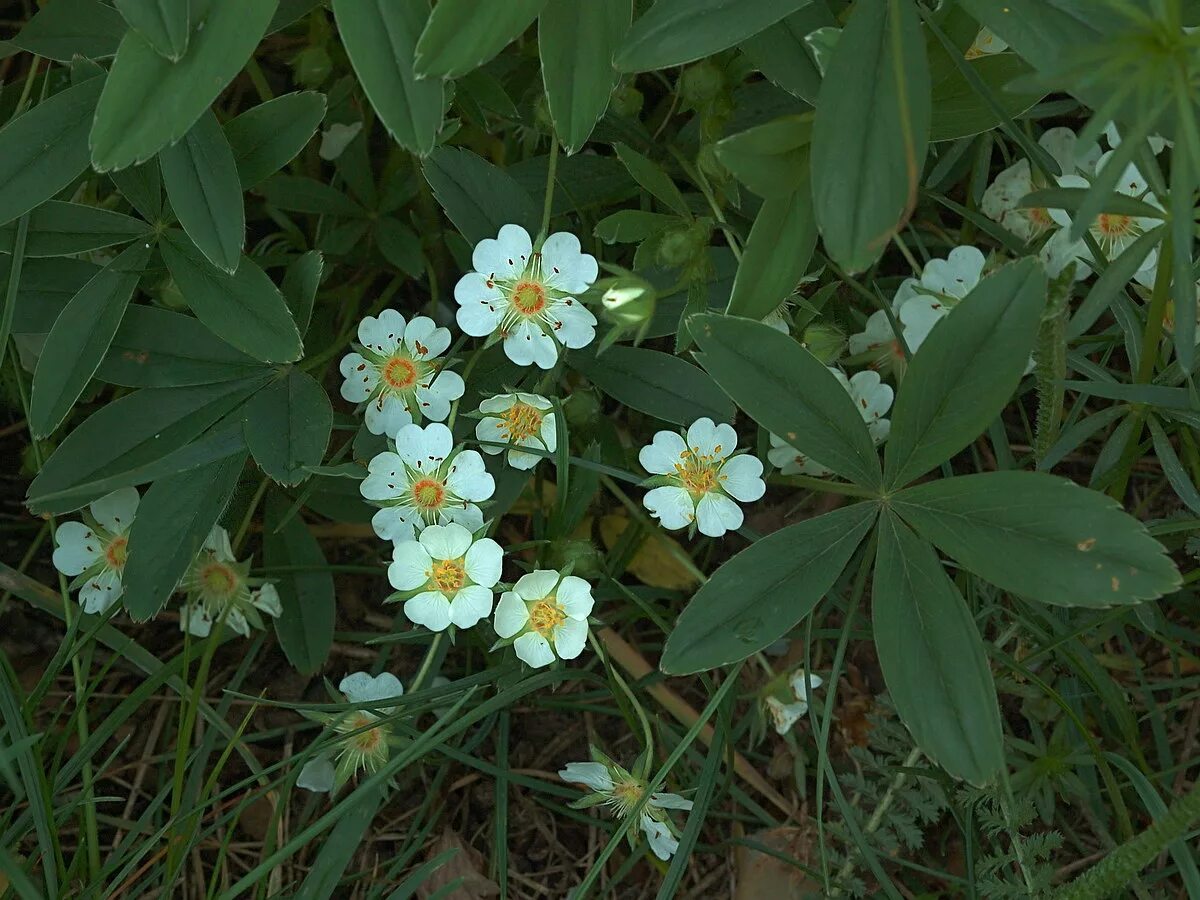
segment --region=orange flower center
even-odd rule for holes
[[[697,447],[683,452],[680,457],[682,461],[675,464],[675,473],[685,489],[693,495],[702,495],[713,490],[717,484],[717,469],[711,457],[702,456]],[[721,448],[719,444],[715,449],[719,452]]]
[[[502,413],[502,419],[510,441],[517,441],[527,439],[536,435],[540,432],[543,419],[543,415],[541,411],[530,405],[518,401],[509,409]]]
[[[111,568],[119,571],[124,569],[127,559],[127,551],[128,539],[124,536],[120,536],[113,539],[105,549],[104,554],[107,565]]]
[[[415,482],[412,486],[412,494],[416,507],[425,510],[433,510],[439,508],[444,502],[446,491],[444,484],[436,479],[426,478]]]
[[[1133,228],[1133,220],[1131,216],[1119,214],[1101,213],[1097,218],[1096,226],[1103,236],[1110,239],[1124,236],[1130,233]]]
[[[411,359],[401,356],[393,356],[387,360],[381,370],[381,379],[391,390],[399,392],[411,389],[418,379],[419,373],[417,367]]]
[[[1040,228],[1046,228],[1052,225],[1053,221],[1046,208],[1030,208],[1028,211],[1028,217],[1033,224]]]
[[[213,595],[226,597],[230,596],[235,592],[239,580],[237,575],[229,566],[217,561],[212,561],[204,566],[201,570],[199,579],[205,591]]]
[[[443,560],[435,562],[429,573],[431,584],[435,589],[449,593],[456,592],[462,588],[466,580],[465,568],[461,559],[457,560]]]
[[[354,735],[351,740],[357,749],[368,754],[376,752],[385,740],[381,729],[377,727]],[[349,724],[347,730],[354,731],[368,726],[375,720],[374,716],[370,716],[360,712],[352,720]]]
[[[529,619],[531,628],[544,637],[549,636],[555,628],[562,624],[567,618],[566,613],[553,597],[549,597],[536,602],[529,610]]]
[[[539,313],[547,306],[547,300],[545,288],[541,283],[530,280],[521,280],[513,287],[510,299],[512,305],[519,314],[529,317]]]

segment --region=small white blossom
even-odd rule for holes
[[[689,428],[685,438],[674,431],[660,431],[639,453],[639,462],[650,474],[662,477],[651,480],[658,485],[644,495],[643,503],[652,516],[668,529],[680,529],[695,523],[702,534],[719,537],[742,526],[744,515],[736,501],[749,502],[760,499],[765,493],[762,461],[747,454],[736,454],[737,434],[730,424],[716,424],[708,417],[697,420]]]
[[[1009,45],[989,28],[983,27],[978,33],[971,45],[964,54],[966,59],[970,60],[990,55],[1001,53],[1008,49]]]
[[[522,470],[532,469],[543,457],[537,454],[527,452],[519,448],[533,448],[553,453],[557,447],[557,425],[552,403],[545,397],[527,393],[501,394],[484,400],[479,404],[479,412],[484,415],[476,427],[476,436],[484,453],[494,454],[505,452],[506,448],[497,444],[507,444],[507,462],[511,467]]]
[[[240,635],[248,638],[251,627],[261,629],[265,628],[261,613],[277,619],[283,612],[277,590],[272,583],[249,577],[250,560],[239,562],[235,559],[227,530],[218,525],[213,527],[200,552],[185,574],[182,585],[187,597],[180,618],[180,629],[197,637],[206,637],[211,633],[212,625],[224,616],[224,624]]]
[[[605,805],[620,819],[627,818],[646,792],[647,784],[620,766],[613,763],[591,762],[571,762],[558,772],[559,777],[568,782],[584,785],[593,792],[577,806]],[[650,795],[643,806],[639,818],[639,824],[651,849],[658,858],[665,861],[671,858],[678,848],[678,831],[667,810],[691,811],[693,802],[673,793],[657,792]]]
[[[444,424],[433,423],[423,427],[415,424],[405,425],[395,434],[394,449],[376,455],[368,464],[368,475],[360,484],[360,495],[382,508],[371,518],[376,534],[385,540],[410,541],[427,525],[457,522],[473,533],[483,526],[483,515],[476,503],[490,498],[495,490],[494,478],[486,471],[481,454],[472,450],[454,451],[452,434]]]
[[[802,669],[796,669],[790,680],[791,698],[781,698],[773,694],[767,697],[765,703],[772,717],[776,732],[783,735],[792,729],[795,723],[807,713],[810,699],[810,692],[820,687],[824,680],[816,674],[808,674]]]
[[[456,522],[443,525],[432,524],[423,529],[416,540],[395,544],[393,561],[388,570],[389,582],[399,591],[415,593],[404,602],[404,612],[409,620],[435,631],[443,631],[452,624],[460,628],[470,628],[491,613],[494,599],[493,589],[501,574],[503,551],[497,542],[489,538],[475,539],[471,531]]]
[[[319,793],[335,791],[361,770],[372,775],[387,762],[390,752],[387,727],[383,725],[370,727],[381,718],[370,709],[359,709],[337,714],[307,713],[309,717],[322,722],[342,736],[332,751],[316,756],[305,763],[297,779],[297,786]],[[357,672],[343,678],[338,688],[349,704],[377,703],[403,696],[403,686],[395,676],[386,672],[372,677],[368,672]],[[396,707],[371,707],[383,715],[391,715]]]
[[[359,323],[357,349],[341,359],[340,371],[345,379],[341,387],[342,398],[355,403],[366,402],[364,417],[368,428],[373,434],[393,436],[402,427],[422,418],[440,422],[447,418],[452,402],[463,396],[465,386],[461,375],[445,369],[437,359],[450,346],[450,330],[438,327],[429,317],[419,316],[408,322],[395,309],[385,309],[377,317],[367,316]]]
[[[849,378],[838,369],[830,366],[830,370],[850,395],[862,417],[876,446],[880,446],[890,433],[890,420],[883,417],[890,408],[895,394],[891,386],[883,383],[878,372],[871,370],[862,371]],[[798,451],[777,435],[769,434],[771,447],[767,455],[769,461],[778,468],[783,475],[801,474],[822,477],[832,474],[829,469]]]
[[[55,547],[52,557],[55,568],[65,575],[76,578],[71,587],[79,586],[79,601],[85,613],[102,614],[120,599],[124,591],[122,579],[128,552],[128,534],[138,507],[140,498],[137,489],[131,487],[119,489],[90,503],[83,522],[70,521],[59,525],[55,532]]]
[[[595,258],[581,251],[579,239],[566,231],[549,235],[537,252],[526,229],[512,223],[502,226],[496,239],[483,239],[473,250],[474,271],[464,275],[455,286],[458,325],[469,335],[483,337],[498,331],[503,338],[505,354],[516,364],[553,368],[561,346],[574,349],[585,347],[595,338],[596,318],[577,298],[595,282],[599,272]]]
[[[556,570],[536,570],[521,577],[511,590],[503,593],[496,608],[494,627],[499,637],[505,639],[516,638],[513,645],[518,657],[534,668],[544,667],[558,658],[566,660],[577,658],[583,652],[588,632],[588,619],[594,604],[590,586],[584,579],[571,575],[563,576]]]

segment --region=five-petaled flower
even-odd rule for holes
[[[536,570],[521,577],[511,590],[503,593],[496,608],[494,627],[498,636],[503,639],[515,638],[513,645],[518,657],[536,669],[548,665],[557,657],[566,660],[577,658],[581,654],[587,639],[588,619],[594,604],[590,586],[584,579],[571,575],[563,576],[556,570]]]
[[[59,525],[55,533],[55,547],[52,558],[54,566],[66,576],[76,577],[71,588],[79,587],[79,602],[86,613],[102,614],[121,598],[124,588],[122,580],[128,552],[128,534],[139,504],[139,491],[131,487],[117,490],[90,503],[83,522],[70,521]]]
[[[359,323],[357,349],[341,359],[340,370],[344,378],[340,393],[344,399],[357,403],[366,401],[364,416],[367,427],[374,434],[392,436],[403,426],[422,419],[441,422],[448,416],[452,402],[462,397],[465,387],[461,375],[443,368],[444,361],[435,361],[449,346],[451,338],[448,328],[436,327],[432,319],[420,315],[407,322],[395,309],[385,309],[377,317],[367,316]]]
[[[396,544],[388,576],[393,587],[409,596],[405,599],[404,612],[409,620],[435,631],[443,631],[452,624],[459,628],[470,628],[491,613],[494,599],[493,589],[501,575],[503,551],[497,542],[489,538],[476,539],[465,526],[452,522],[445,525],[428,525],[415,540]]]
[[[514,468],[523,470],[532,469],[543,456],[520,448],[531,448],[552,453],[557,449],[557,428],[553,405],[547,398],[531,393],[514,393],[499,395],[483,400],[478,409],[483,416],[476,428],[476,436],[483,451],[489,454],[498,454],[507,451],[507,463]]]
[[[764,701],[777,733],[784,734],[791,730],[797,721],[807,713],[812,691],[820,687],[824,683],[822,678],[815,674],[807,673],[801,668],[794,671],[788,681],[787,689],[780,687],[767,695]]]
[[[458,522],[474,533],[483,526],[483,515],[476,503],[491,498],[495,488],[494,479],[485,469],[482,457],[474,449],[455,452],[452,434],[444,424],[433,423],[423,426],[409,423],[395,434],[394,448],[374,456],[368,464],[368,476],[360,483],[360,492],[364,498],[381,507],[371,520],[378,537],[399,542],[412,540],[427,525]]]
[[[356,672],[343,678],[338,688],[348,703],[368,706],[336,714],[306,712],[309,717],[322,722],[341,736],[331,750],[319,754],[305,763],[297,779],[297,786],[315,792],[334,792],[360,771],[373,775],[386,763],[390,755],[390,732],[386,724],[378,724],[380,717],[394,714],[395,706],[382,707],[380,703],[403,696],[403,686],[397,677],[387,672],[372,676],[365,672]]]
[[[186,597],[180,620],[180,629],[198,637],[208,637],[214,623],[223,620],[225,625],[242,636],[249,636],[251,626],[260,630],[264,628],[261,612],[277,619],[283,612],[277,590],[272,583],[249,577],[250,560],[238,562],[232,549],[228,533],[222,526],[213,527],[200,552],[193,561],[182,582]]]
[[[731,424],[716,425],[710,418],[700,418],[689,427],[685,438],[675,431],[660,431],[639,453],[640,464],[655,477],[649,481],[656,486],[645,495],[642,503],[666,529],[681,529],[695,523],[701,533],[713,537],[720,537],[728,531],[741,528],[744,513],[735,501],[749,502],[761,498],[765,492],[762,461],[747,454],[736,454],[737,435]]]
[[[474,249],[472,261],[476,271],[465,274],[456,284],[454,294],[459,307],[456,321],[466,334],[481,337],[500,331],[507,356],[518,365],[534,364],[546,370],[553,367],[558,358],[559,346],[575,349],[588,345],[595,337],[596,318],[577,298],[595,282],[599,269],[594,257],[582,252],[578,238],[567,232],[552,233],[536,250],[526,229],[514,224],[505,224],[495,239],[483,239]]]

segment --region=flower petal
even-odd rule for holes
[[[549,595],[555,589],[560,579],[560,572],[550,569],[538,569],[523,575],[515,584],[513,589],[520,598],[526,601],[534,601],[542,599]]]
[[[464,450],[455,456],[451,463],[446,479],[446,484],[450,491],[461,499],[476,502],[486,500],[491,497],[495,490],[495,479],[486,470],[482,456],[474,450]]]
[[[358,403],[367,399],[377,386],[380,378],[378,367],[372,362],[356,352],[352,352],[343,357],[339,365],[339,370],[344,378],[340,391],[341,396],[349,402]]]
[[[646,813],[642,813],[641,825],[650,846],[655,855],[660,859],[665,861],[671,858],[678,848],[678,841],[672,834],[669,828],[664,824],[655,820]]]
[[[728,497],[715,493],[706,493],[696,507],[696,521],[700,532],[711,537],[722,537],[727,531],[740,529],[744,519],[743,513],[739,506]]]
[[[297,778],[296,786],[317,793],[327,793],[332,791],[335,784],[336,772],[334,765],[327,757],[319,756],[306,761]]]
[[[493,626],[498,636],[504,640],[517,634],[526,627],[528,620],[528,609],[524,601],[514,591],[507,591],[502,594],[496,607]]]
[[[547,321],[558,341],[567,348],[577,349],[587,346],[594,340],[597,318],[577,300],[573,298],[566,298],[552,307],[547,314]]]
[[[402,591],[414,590],[428,583],[432,561],[431,556],[424,545],[424,531],[420,541],[408,541],[394,545],[392,562],[387,569],[388,580],[394,589]]]
[[[56,569],[65,575],[72,576],[78,575],[102,558],[103,546],[99,537],[82,522],[73,521],[64,523],[57,528],[55,535],[55,541],[58,545],[53,552],[52,560]]]
[[[651,794],[649,802],[654,805],[662,809],[673,809],[689,811],[693,808],[695,802],[684,798],[677,794],[668,792]]]
[[[94,614],[102,614],[120,599],[124,590],[120,574],[110,569],[97,574],[94,578],[89,578],[81,588],[79,594],[79,602],[85,613]]]
[[[464,526],[454,523],[450,523],[443,525],[430,525],[421,532],[419,543],[427,550],[430,557],[435,560],[454,560],[466,554],[472,543],[472,534]]]
[[[594,257],[582,252],[580,241],[575,235],[567,232],[557,232],[548,236],[541,247],[542,271],[548,286],[570,294],[577,294],[586,291],[598,278],[598,264]]]
[[[489,615],[492,610],[494,593],[488,588],[478,585],[467,585],[458,591],[456,595],[450,603],[450,618],[452,623],[459,628],[470,628]]]
[[[687,450],[687,446],[682,436],[676,432],[663,430],[656,433],[651,443],[643,447],[639,453],[639,462],[649,473],[664,475],[673,473]]]
[[[404,334],[404,344],[413,358],[428,361],[440,356],[450,346],[451,338],[449,330],[443,327],[438,327],[432,319],[426,316],[417,316],[409,322]]]
[[[466,552],[464,563],[467,576],[477,585],[490,589],[499,581],[502,572],[503,550],[497,542],[490,538],[482,538],[472,544]]]
[[[459,306],[456,315],[456,320],[460,328],[468,335],[479,337],[486,336],[494,332],[501,323],[506,302],[503,293],[494,285],[489,287],[485,276],[474,273],[468,273],[459,280],[455,287],[455,298]]]
[[[572,575],[563,577],[556,590],[556,600],[570,618],[584,620],[591,614],[594,604],[594,600],[590,584],[582,578]]]
[[[462,525],[474,534],[483,527],[484,521],[482,513],[478,506],[468,503],[461,507],[449,507],[441,510],[441,520],[443,524],[447,522],[455,522]]]
[[[364,703],[387,700],[402,696],[404,692],[400,679],[388,671],[372,676],[366,672],[361,671],[345,676],[338,685],[338,689],[350,703]]]
[[[652,489],[643,496],[643,504],[652,517],[656,518],[664,528],[671,530],[682,529],[695,520],[695,505],[690,494],[681,487],[667,485]]]
[[[702,456],[711,457],[717,460],[723,459],[736,450],[737,442],[737,434],[731,425],[714,423],[712,419],[704,417],[695,421],[687,430],[687,445],[694,452]]]
[[[139,505],[140,497],[136,487],[126,487],[108,494],[91,503],[89,507],[90,511],[100,526],[115,535],[123,534],[129,530]]]
[[[416,532],[421,523],[418,517],[412,510],[401,507],[393,506],[383,508],[374,514],[371,521],[372,526],[375,532],[381,539],[392,541],[397,544],[416,540]]]
[[[364,412],[364,419],[368,430],[373,434],[393,437],[404,427],[413,423],[413,418],[406,404],[402,398],[393,393],[388,392],[380,394],[366,405]]]
[[[529,321],[521,321],[504,339],[504,350],[509,359],[515,364],[525,366],[534,364],[543,369],[551,369],[555,365],[558,355],[558,347],[554,340],[536,324]]]
[[[587,620],[572,618],[568,618],[553,629],[554,646],[558,656],[565,660],[575,659],[581,654],[586,644],[588,629]]]
[[[571,762],[558,772],[559,777],[568,782],[584,785],[599,793],[611,793],[615,786],[607,767],[597,762]]]
[[[398,431],[395,438],[396,453],[406,466],[427,474],[435,472],[453,450],[453,437],[450,431],[444,424],[434,422],[424,426],[414,425],[405,426]]]
[[[384,356],[390,356],[400,344],[405,332],[406,323],[402,314],[392,308],[381,311],[378,317],[367,316],[360,323],[358,330],[359,343],[370,350]]]
[[[417,595],[405,602],[403,607],[405,615],[409,620],[436,632],[445,630],[451,623],[451,602],[440,592],[428,591]]]
[[[536,632],[529,632],[516,639],[513,646],[518,657],[532,667],[539,668],[551,664],[556,657],[546,638]]]
[[[251,595],[251,603],[258,610],[274,618],[279,618],[282,614],[282,606],[276,585],[272,583],[266,583]]]
[[[727,493],[738,500],[745,502],[759,500],[765,493],[765,483],[762,477],[763,463],[755,457],[747,454],[740,454],[727,460],[719,471],[719,486]]]
[[[525,271],[532,253],[532,241],[527,231],[517,224],[506,224],[500,228],[497,238],[481,240],[474,249],[472,256],[472,263],[475,270],[480,273],[502,279],[515,280]]]

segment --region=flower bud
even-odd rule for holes
[[[640,114],[644,103],[644,95],[631,84],[621,84],[613,94],[610,103],[611,110],[619,116],[634,118]]]
[[[657,293],[652,284],[640,277],[632,274],[611,279],[604,291],[601,300],[606,318],[615,325],[626,327],[637,327],[643,325],[653,317],[656,305]]]
[[[565,538],[554,541],[548,547],[545,559],[545,565],[561,571],[569,568],[573,575],[585,578],[595,578],[603,574],[602,557],[600,551],[591,541],[587,540]]]
[[[698,106],[709,102],[721,92],[725,85],[724,72],[709,60],[702,60],[686,68],[681,77],[680,89],[683,99],[693,106]]]

